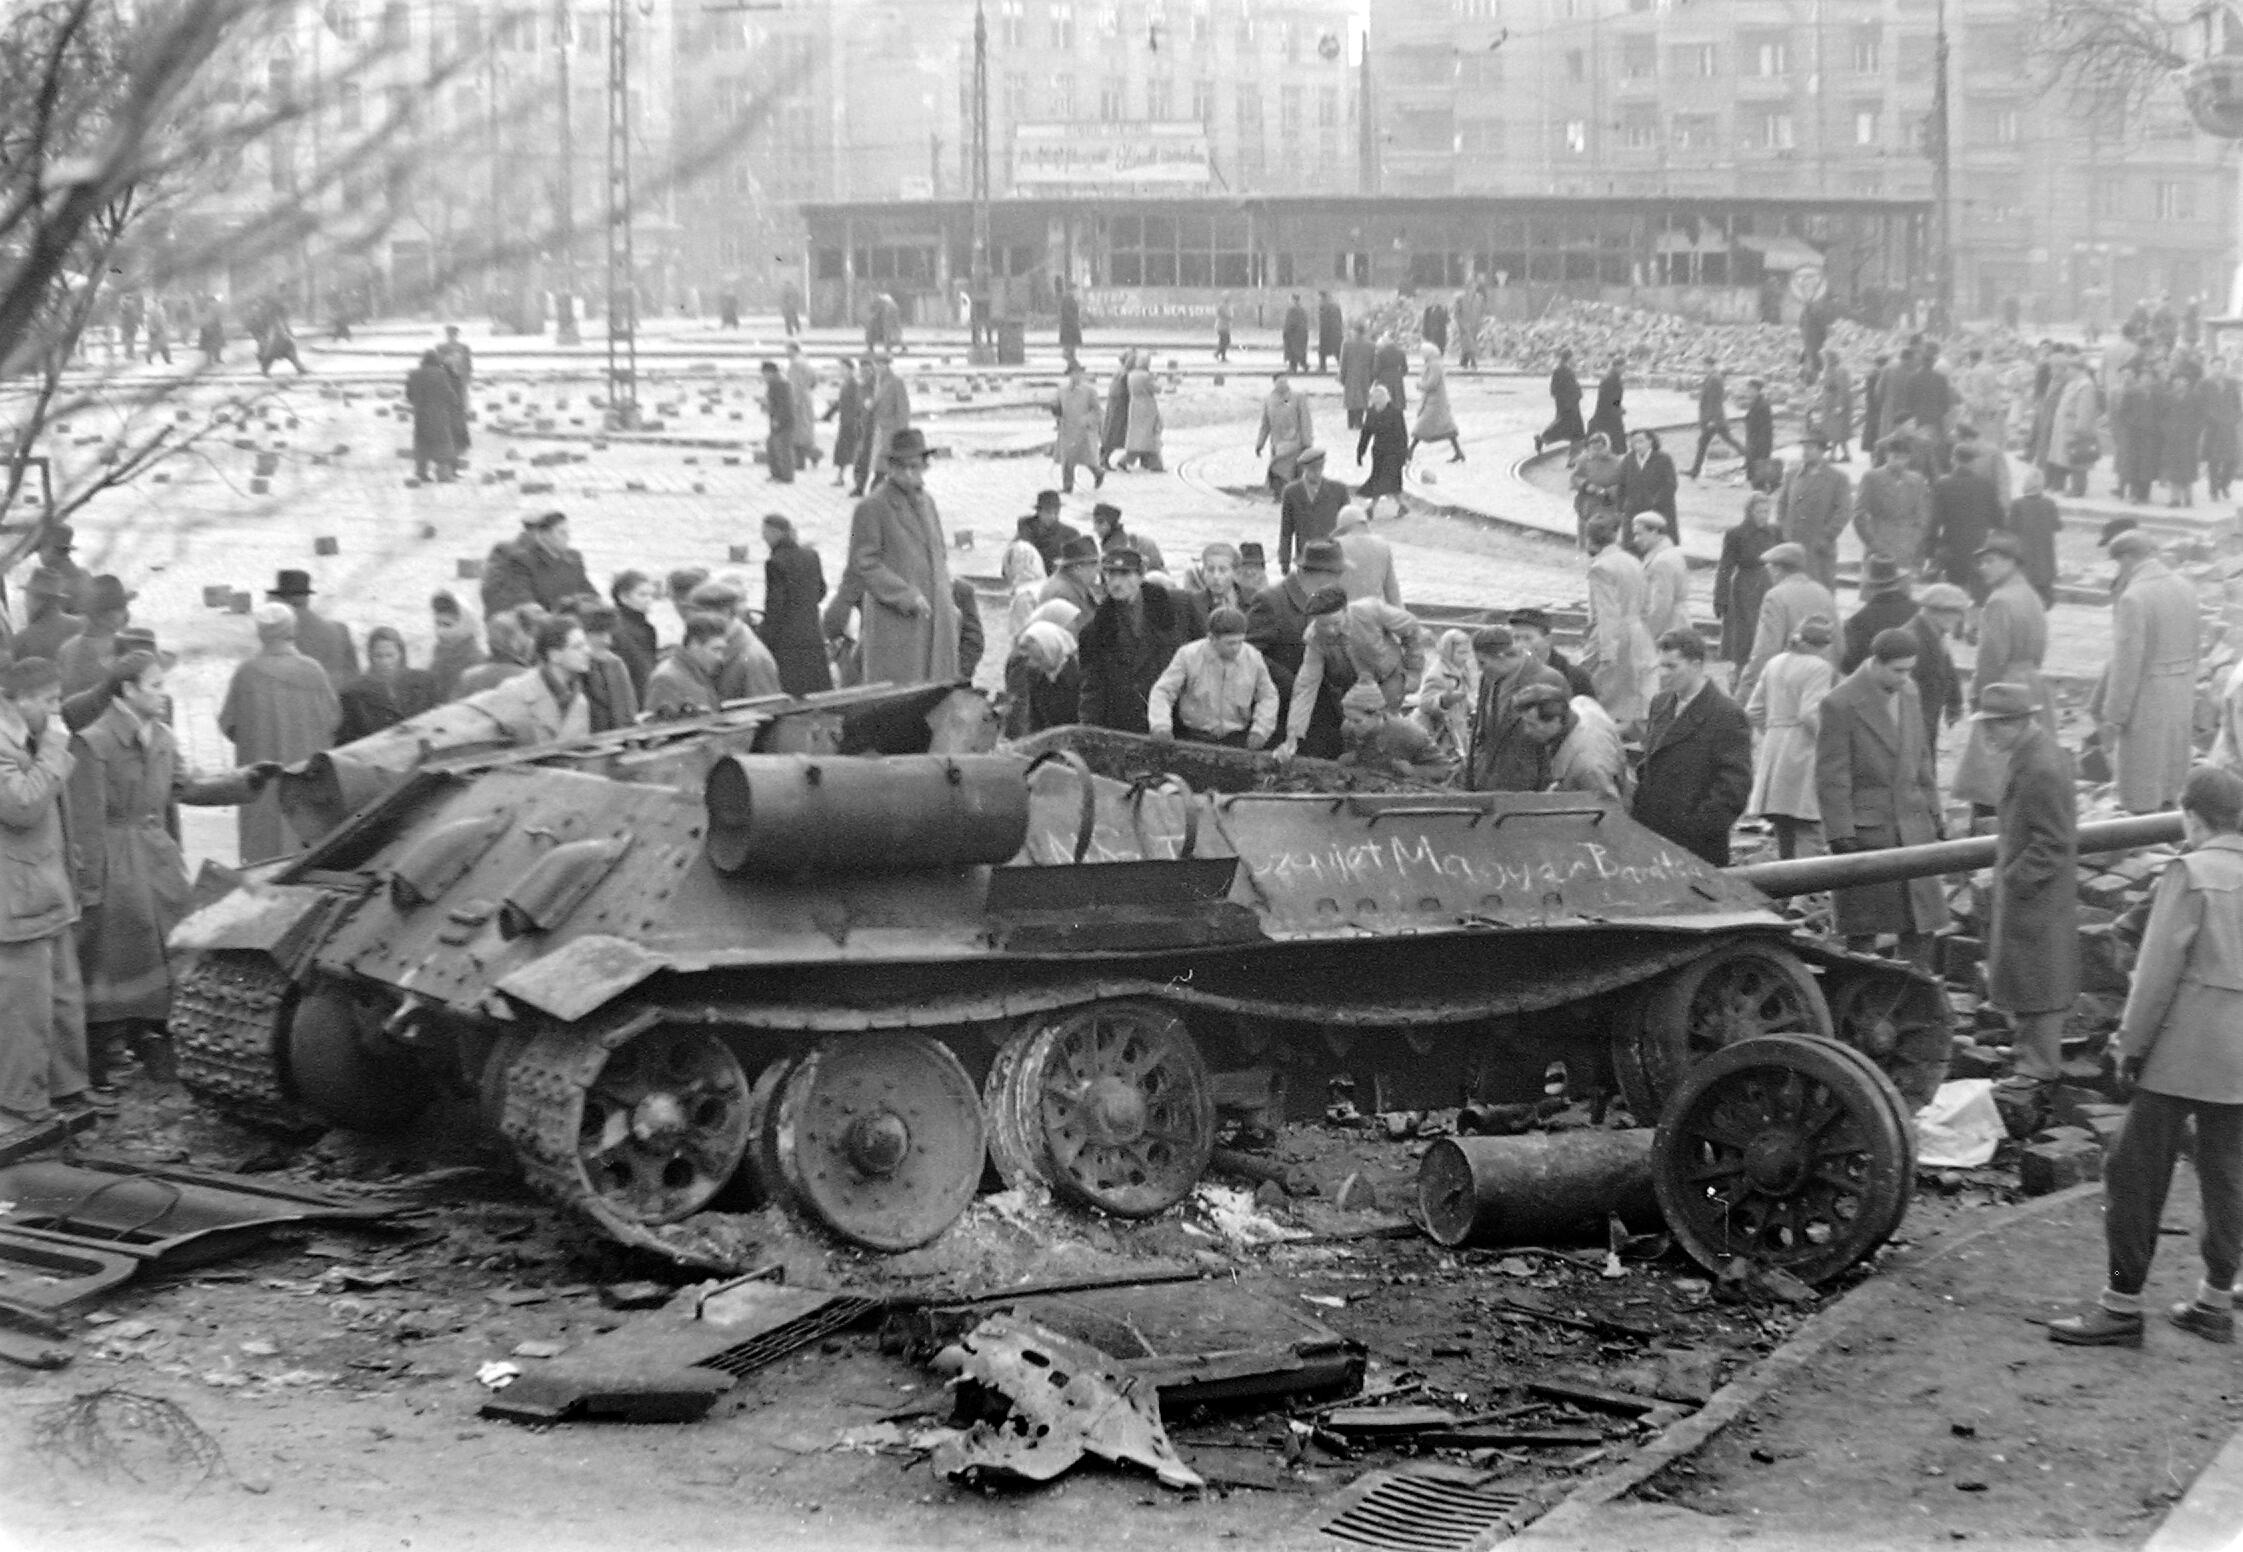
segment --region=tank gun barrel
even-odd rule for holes
[[[1928,876],[1974,871],[1993,865],[1999,837],[1989,835],[1846,854],[1765,862],[1729,868],[1728,875],[1775,898]],[[2174,812],[2091,823],[2078,828],[2078,851],[2084,856],[2179,843],[2183,837],[2182,816]]]

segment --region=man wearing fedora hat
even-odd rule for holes
[[[84,628],[67,639],[58,650],[54,660],[67,698],[102,683],[115,653],[115,636],[130,620],[130,604],[138,594],[126,588],[119,577],[106,574],[93,578],[86,592],[87,613]]]
[[[1841,672],[1849,675],[1870,656],[1873,641],[1882,631],[1907,625],[1917,614],[1917,605],[1910,593],[1909,579],[1897,562],[1887,556],[1872,553],[1865,558],[1861,581],[1862,607],[1846,620],[1843,629],[1843,648],[1838,665]]]
[[[1301,450],[1297,458],[1297,476],[1284,486],[1280,499],[1280,529],[1278,541],[1278,560],[1281,571],[1289,570],[1297,554],[1309,543],[1334,537],[1340,511],[1348,500],[1348,493],[1339,482],[1327,480],[1324,475],[1325,449],[1311,446]]]
[[[569,521],[565,513],[555,510],[524,514],[521,519],[522,532],[515,538],[495,545],[486,560],[480,589],[485,618],[533,602],[549,613],[558,612],[568,599],[597,591],[588,578],[581,553],[570,545]]]
[[[1975,557],[1985,590],[1972,688],[1979,694],[1993,684],[2023,685],[2040,710],[2043,725],[2052,737],[2055,730],[2053,707],[2040,671],[2048,641],[2046,612],[2023,574],[2021,542],[2004,530],[1989,534]],[[1985,723],[1975,721],[1953,781],[1953,793],[1971,802],[1985,816],[1997,808],[2005,786],[2004,761],[1997,742],[1984,736]]]
[[[86,621],[73,611],[79,592],[67,577],[41,566],[33,572],[26,585],[28,620],[9,645],[15,657],[55,659],[66,642],[84,630]]]
[[[1839,617],[1832,592],[1809,573],[1810,559],[1805,547],[1787,540],[1767,549],[1761,559],[1772,581],[1762,599],[1750,655],[1739,674],[1734,694],[1740,705],[1749,702],[1754,684],[1776,654],[1786,649],[1806,619],[1818,615],[1834,620]]]
[[[82,615],[87,612],[87,592],[94,579],[74,557],[75,528],[66,522],[56,522],[45,527],[37,557],[39,567],[62,577],[71,587],[71,611]]]
[[[1981,688],[1973,724],[1974,744],[1981,739],[2000,755],[2005,771],[1997,809],[1998,842],[1988,943],[1988,994],[1991,1002],[2014,1018],[2012,1085],[2044,1097],[2061,1078],[2060,1038],[2066,1015],[2079,993],[2076,792],[2072,762],[2046,724],[2037,686],[1995,680]]]
[[[1288,725],[1294,682],[1304,662],[1311,599],[1325,588],[1339,586],[1346,569],[1345,555],[1336,541],[1322,538],[1304,545],[1296,566],[1280,580],[1252,597],[1247,609],[1247,640],[1262,654],[1280,695],[1279,726]],[[1302,754],[1333,758],[1340,750],[1339,676],[1352,677],[1352,667],[1328,670],[1322,689],[1315,692],[1306,733],[1299,742]]]
[[[1075,627],[1078,636],[1082,625],[1087,624],[1103,595],[1102,584],[1101,550],[1097,540],[1088,536],[1074,535],[1065,541],[1059,552],[1051,575],[1042,586],[1036,600],[1039,605],[1057,600],[1072,604],[1077,611]]]
[[[958,678],[959,626],[947,560],[948,545],[933,496],[923,486],[929,451],[923,433],[907,427],[893,434],[885,449],[886,479],[854,508],[851,525],[848,572],[858,591],[863,682],[903,685],[952,682]]]
[[[320,665],[333,685],[340,686],[359,674],[359,658],[349,627],[321,616],[310,604],[314,591],[309,574],[300,570],[284,570],[278,573],[275,587],[268,592],[268,598],[287,604],[297,621],[296,649]]]

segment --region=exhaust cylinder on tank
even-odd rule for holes
[[[1654,1229],[1663,1222],[1652,1173],[1654,1128],[1587,1130],[1504,1137],[1444,1138],[1434,1142],[1422,1159],[1419,1180],[1420,1206],[1431,1235],[1443,1245],[1503,1246],[1542,1243],[1592,1231],[1601,1238],[1609,1215],[1617,1214],[1632,1230]]]
[[[1026,840],[1030,811],[1025,762],[1010,756],[908,755],[887,758],[731,755],[712,767],[703,789],[710,823],[706,849],[712,865],[725,874],[877,873],[1005,863],[1018,854]]]

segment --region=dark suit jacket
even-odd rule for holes
[[[1260,651],[1279,693],[1278,727],[1286,727],[1292,689],[1304,659],[1308,592],[1305,573],[1296,571],[1259,593],[1247,607],[1247,641]],[[1353,668],[1342,654],[1326,663],[1323,682],[1300,753],[1335,759],[1341,749],[1338,698],[1353,682]]]
[[[1831,842],[1852,838],[1871,848],[1925,844],[1938,838],[1939,804],[1931,748],[1924,736],[1918,694],[1912,681],[1905,684],[1892,711],[1865,669],[1852,673],[1822,699],[1816,750],[1816,786],[1822,826]],[[1948,920],[1940,878],[1930,877],[1834,891],[1837,930],[1844,935],[1934,931]]]
[[[1477,791],[1538,791],[1547,785],[1548,747],[1530,741],[1520,732],[1521,717],[1514,704],[1517,693],[1531,685],[1552,685],[1571,692],[1564,675],[1553,668],[1527,661],[1511,678],[1501,681],[1484,676],[1468,759],[1466,785]]]
[[[1857,612],[1845,621],[1842,632],[1843,649],[1839,666],[1842,673],[1851,674],[1870,654],[1875,637],[1883,630],[1908,625],[1919,613],[1917,602],[1905,590],[1895,589],[1871,597]]]
[[[1148,701],[1152,685],[1184,642],[1185,615],[1166,589],[1149,582],[1142,587],[1142,627],[1135,634],[1125,630],[1122,606],[1111,602],[1102,604],[1079,635],[1078,656],[1082,675],[1079,720],[1088,725],[1139,733],[1148,732]]]
[[[1653,699],[1646,727],[1643,760],[1632,813],[1641,823],[1716,866],[1728,866],[1730,831],[1749,800],[1752,782],[1752,731],[1743,711],[1710,681],[1677,717],[1674,694],[1663,690]]]
[[[1653,453],[1641,463],[1632,452],[1623,460],[1620,487],[1622,516],[1630,518],[1641,512],[1655,511],[1667,518],[1671,535],[1676,521],[1677,474],[1672,458],[1662,450]]]
[[[1941,720],[1950,713],[1959,716],[1963,708],[1960,675],[1943,639],[1920,610],[1911,622],[1920,640],[1915,677],[1924,718],[1927,744],[1936,751]]]

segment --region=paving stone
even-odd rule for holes
[[[2056,1141],[2031,1143],[2023,1150],[2020,1157],[2020,1190],[2028,1197],[2044,1195],[2102,1177],[2103,1145],[2092,1134],[2079,1134]]]

